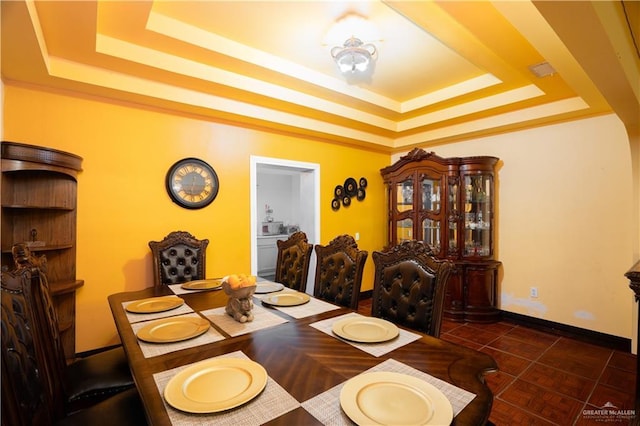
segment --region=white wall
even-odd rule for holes
[[[425,149],[444,157],[456,156],[489,155],[499,157],[497,184],[497,213],[496,258],[503,263],[498,291],[501,309],[512,312],[632,339],[634,300],[624,274],[633,263],[632,204],[632,175],[629,142],[623,125],[615,115],[603,116]],[[528,293],[531,286],[538,287],[539,298],[531,298]]]
[[[299,183],[293,181],[299,179],[297,176],[291,175],[267,173],[257,173],[258,182],[257,201],[259,207],[258,212],[258,221],[259,223],[265,220],[265,215],[264,206],[269,205],[273,210],[272,216],[274,221],[284,222],[286,224],[297,224],[299,212],[299,203],[298,199],[292,199],[292,195],[298,194]]]

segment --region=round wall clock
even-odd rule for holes
[[[166,177],[166,188],[169,195],[175,203],[185,208],[192,209],[199,209],[208,205],[216,198],[219,188],[219,181],[215,170],[208,164],[204,161],[196,158],[185,158],[172,165],[168,171]]]

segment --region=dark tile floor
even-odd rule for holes
[[[500,371],[486,376],[486,380],[495,395],[490,421],[497,425],[576,425],[629,424],[628,419],[590,415],[584,410],[597,410],[605,406],[613,405],[619,410],[633,410],[635,390],[636,355],[614,350],[575,340],[538,331],[504,321],[492,324],[458,323],[444,320],[441,335],[442,339],[488,353],[495,359]],[[358,310],[364,314],[370,315],[370,300],[362,300]]]

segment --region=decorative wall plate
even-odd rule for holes
[[[344,188],[345,194],[351,197],[355,196],[356,195],[358,186],[356,180],[353,178],[347,178],[344,184]]]

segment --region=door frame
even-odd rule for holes
[[[269,165],[298,170],[303,170],[312,174],[313,193],[311,197],[313,214],[313,235],[308,235],[309,243],[313,244],[317,244],[321,241],[320,236],[320,165],[316,163],[303,162],[278,158],[258,156],[250,155],[250,227],[251,249],[251,274],[256,275],[258,270],[257,249],[257,241],[258,231],[257,226],[259,214],[257,203],[257,169],[259,165]],[[309,269],[309,275],[310,277],[315,269],[315,260],[312,255],[312,264]],[[307,289],[313,286],[312,280],[307,280]]]

